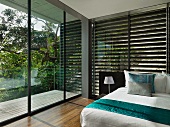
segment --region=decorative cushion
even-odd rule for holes
[[[139,83],[147,83],[151,84],[152,88],[150,89],[152,89],[152,93],[154,93],[155,92],[154,87],[154,82],[155,74],[137,74],[129,73],[129,81]]]
[[[129,80],[128,85],[128,94],[140,95],[145,96],[151,96],[151,84],[147,83],[143,83],[131,82]]]
[[[138,74],[150,74],[150,72],[144,72],[130,71],[124,70],[125,80],[125,87],[128,87],[129,75],[129,73]]]
[[[167,77],[168,76],[164,75],[157,74],[155,77],[154,81],[155,93],[166,93]]]

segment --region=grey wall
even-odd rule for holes
[[[90,77],[91,78],[90,74],[89,70],[90,72],[89,65],[89,49],[90,51],[89,47],[90,43],[89,42],[89,20],[87,18],[83,18],[85,19],[82,19],[82,34],[83,32],[82,37],[82,96],[88,98],[89,98],[90,93],[89,88],[90,90],[90,79],[91,81]]]

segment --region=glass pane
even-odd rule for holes
[[[27,0],[24,0],[16,2],[15,0],[12,3],[9,1],[2,0],[4,1],[0,1],[0,122],[19,116],[23,114],[27,113],[27,80],[27,14],[24,12],[27,12]]]
[[[32,27],[31,25],[32,31],[31,53],[32,66],[31,69],[31,82],[32,104],[32,111],[57,102],[63,100],[64,94],[63,89],[59,89],[59,77],[60,65],[59,67],[60,59],[60,53],[59,49],[60,45],[59,46],[60,38],[60,25],[63,21],[63,11],[53,5],[49,3],[45,0],[34,0],[32,3],[32,20],[31,18]]]
[[[66,79],[65,84],[66,82],[66,97],[67,99],[77,95],[80,94],[81,94],[82,79],[81,78],[81,21],[71,15],[67,13],[66,14],[66,46],[65,44],[66,52],[66,71],[66,75],[65,73],[66,78],[64,79]]]

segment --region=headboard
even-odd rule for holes
[[[106,84],[104,84],[104,80],[105,76],[112,76],[114,80],[115,84],[111,85],[110,84],[110,88],[111,92],[117,89],[117,88],[124,87],[125,85],[125,79],[124,72],[105,72],[101,71],[100,73],[99,71],[99,95],[102,94],[107,94],[109,93],[108,89],[108,85]]]

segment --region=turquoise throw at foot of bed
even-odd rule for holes
[[[134,117],[143,119],[163,124],[170,125],[170,110],[164,109],[153,107],[142,105],[131,103],[114,100],[104,99],[101,99],[97,100],[85,107],[88,108],[93,108],[107,111],[121,114]]]

